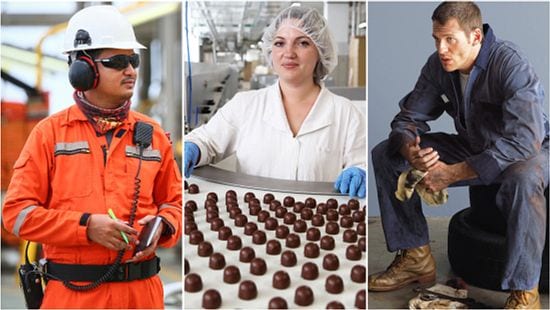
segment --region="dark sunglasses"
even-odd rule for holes
[[[109,58],[97,59],[94,61],[102,63],[105,67],[114,69],[118,70],[122,70],[127,68],[130,63],[134,69],[138,68],[140,61],[139,54],[125,55],[116,55]]]

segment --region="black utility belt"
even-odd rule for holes
[[[78,281],[87,282],[93,282],[97,280],[105,274],[112,265],[89,265],[67,264],[61,264],[50,262],[48,261],[45,266],[45,271],[47,275],[51,275],[48,280]],[[110,279],[105,282],[124,282],[145,279],[149,278],[157,274],[160,270],[160,257],[155,257],[149,260],[136,263],[131,263],[121,264]]]

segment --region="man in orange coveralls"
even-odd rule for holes
[[[130,110],[130,101],[136,81],[140,55],[134,53],[134,49],[146,48],[136,41],[132,26],[116,8],[104,5],[88,7],[78,12],[70,19],[65,36],[65,53],[69,54],[69,79],[76,90],[73,96],[76,104],[41,121],[33,130],[14,168],[14,174],[7,193],[3,210],[3,223],[6,228],[21,238],[42,243],[47,262],[46,269],[49,279],[42,304],[42,308],[163,308],[163,287],[158,274],[160,264],[154,252],[157,246],[168,247],[174,246],[181,235],[182,209],[181,175],[175,161],[170,141],[160,126],[147,116]],[[138,235],[146,223],[156,216],[161,216],[162,222],[151,246],[133,255]],[[133,139],[136,121],[153,125],[151,145],[140,151]],[[119,220],[112,219],[107,213],[111,207]],[[139,169],[139,192],[135,192],[136,183],[135,178]],[[108,273],[118,257],[122,264]],[[121,233],[125,233],[130,242],[126,243]],[[135,212],[135,222],[131,216]]]

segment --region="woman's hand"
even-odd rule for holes
[[[359,198],[365,198],[366,194],[366,174],[365,170],[357,167],[351,167],[342,171],[342,173],[338,177],[334,184],[334,188],[342,193],[348,193],[350,197],[356,196]]]

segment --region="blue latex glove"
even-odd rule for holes
[[[189,178],[195,166],[198,162],[200,154],[200,150],[198,146],[195,144],[191,142],[185,142],[184,145],[184,174],[186,178]]]
[[[365,198],[366,194],[366,173],[363,169],[356,167],[351,167],[344,170],[338,177],[334,184],[334,188],[342,193],[348,193],[350,197],[356,196],[360,198]]]

